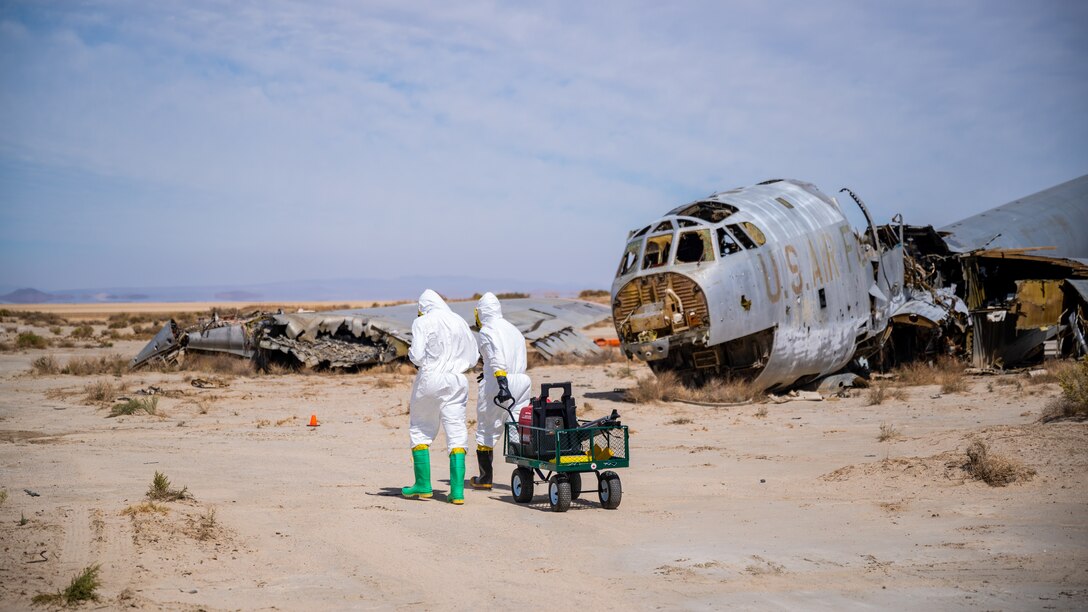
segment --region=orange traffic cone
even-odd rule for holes
[[[310,427],[315,427],[319,426],[318,420],[317,419],[316,414],[312,414],[309,422],[307,426]]]

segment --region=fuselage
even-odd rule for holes
[[[880,257],[871,245],[860,241],[836,202],[806,182],[783,180],[718,193],[675,209],[652,223],[631,233],[612,290],[614,320],[624,351],[647,361],[656,370],[674,370],[693,378],[727,374],[752,378],[762,388],[785,387],[840,370],[857,354],[859,345],[883,330],[886,324],[877,306],[887,301],[889,290],[874,289]],[[897,293],[902,280],[886,284]]]

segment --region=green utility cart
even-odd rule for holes
[[[542,384],[541,395],[522,411],[516,422],[507,422],[504,440],[504,455],[507,463],[516,464],[511,479],[511,489],[516,503],[529,503],[533,498],[537,479],[548,484],[548,496],[551,510],[564,513],[582,493],[581,474],[591,472],[597,476],[597,492],[603,509],[617,509],[621,502],[622,488],[619,476],[611,470],[628,467],[630,462],[628,427],[619,423],[619,414],[614,410],[611,416],[593,421],[576,420],[570,383]],[[548,396],[550,388],[562,388],[565,393],[560,401],[551,401]]]

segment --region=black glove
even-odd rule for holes
[[[498,384],[499,390],[494,400],[495,404],[500,406],[505,403],[514,399],[510,391],[507,376],[495,376]]]

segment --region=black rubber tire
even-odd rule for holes
[[[581,474],[577,472],[572,472],[567,474],[567,477],[570,484],[571,494],[571,501],[578,499],[582,490],[582,483]]]
[[[511,479],[511,489],[514,499],[518,503],[527,503],[532,500],[534,493],[534,478],[531,470],[523,467],[518,467],[513,472]]]
[[[622,500],[622,487],[619,476],[614,472],[610,471],[606,471],[600,474],[598,491],[600,501],[603,508],[608,509],[614,509],[618,508]]]
[[[552,511],[557,512],[566,512],[569,508],[571,501],[571,490],[569,480],[564,476],[556,474],[549,479],[548,488],[549,503]]]

